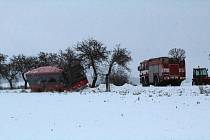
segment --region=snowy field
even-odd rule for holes
[[[171,140],[210,140],[210,86],[205,86],[202,91],[196,86],[166,87],[146,87],[126,85],[120,87],[112,86],[112,92],[108,93],[104,92],[105,89],[103,85],[94,89],[86,89],[81,92],[67,93],[30,93],[30,91],[18,90],[0,90],[0,140],[86,140]]]

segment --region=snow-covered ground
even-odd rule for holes
[[[171,140],[210,140],[210,87],[206,86],[201,89],[196,86],[164,87],[146,87],[127,85],[120,87],[112,86],[112,92],[108,93],[104,92],[105,88],[103,84],[97,88],[93,89],[86,89],[80,92],[66,93],[32,93],[28,90],[0,90],[0,140],[85,140]]]

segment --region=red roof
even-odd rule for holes
[[[62,73],[63,71],[63,69],[60,69],[56,67],[48,66],[43,66],[45,67],[40,67],[27,72],[26,74],[47,74],[58,73]]]

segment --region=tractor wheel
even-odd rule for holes
[[[177,82],[177,83],[170,84],[173,86],[180,86],[181,84],[181,82]]]
[[[158,86],[159,82],[158,84],[158,78],[156,76],[154,79],[154,86]]]

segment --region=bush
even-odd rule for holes
[[[114,72],[110,75],[110,83],[111,83],[117,86],[121,86],[124,85],[124,84],[129,82],[128,77],[128,75],[122,70],[118,70]]]

